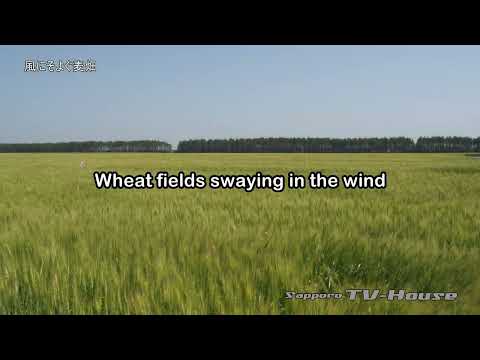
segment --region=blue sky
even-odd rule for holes
[[[343,137],[449,135],[480,136],[480,46],[0,46],[0,142],[47,142],[85,140],[156,139],[168,141],[175,146],[180,139],[277,136]],[[35,73],[23,72],[26,58],[53,60],[76,58],[84,60],[91,58],[96,61],[96,73]]]

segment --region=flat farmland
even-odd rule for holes
[[[0,154],[0,314],[480,314],[480,160],[461,154],[175,154],[121,153],[37,154]],[[256,189],[250,193],[237,189],[97,189],[92,175],[93,171],[112,171],[132,175],[166,171],[171,174],[196,172],[205,176],[227,174],[252,175],[259,171],[269,175],[287,175],[290,171],[307,176],[311,171],[340,176],[360,172],[375,174],[385,171],[388,177],[387,189],[286,189],[282,192]],[[344,293],[346,289],[402,289],[419,292],[458,292],[456,301],[391,301],[380,299],[373,301],[340,299],[286,300],[286,292]],[[79,166],[82,159],[87,163],[83,169]]]

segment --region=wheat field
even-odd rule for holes
[[[0,154],[0,314],[466,314],[480,314],[480,160],[458,154],[161,154],[89,154]],[[254,174],[258,171],[271,175],[286,175],[290,170],[306,176],[311,170],[335,175],[388,172],[388,184],[385,190],[355,189],[288,189],[279,193],[267,189],[254,191],[211,189],[96,189],[92,175],[97,169],[131,175],[162,171],[173,173],[194,171],[205,176],[213,174]],[[452,302],[352,301],[321,300],[307,301],[285,299],[285,291],[339,292],[353,288],[384,289],[409,289],[415,291],[458,291],[458,299]]]

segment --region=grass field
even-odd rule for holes
[[[480,160],[458,154],[123,154],[0,154],[0,314],[333,314],[480,313]],[[289,170],[306,175],[312,170],[339,175],[363,172],[377,174],[384,169],[388,175],[387,190],[305,189],[276,193],[270,190],[254,190],[251,194],[241,190],[97,190],[91,174],[95,170],[115,170],[122,174],[141,174],[165,170],[171,173],[196,171],[201,174],[287,174]],[[459,299],[452,302],[331,301],[292,301],[283,299],[286,291],[341,292],[348,288],[408,289],[418,291],[457,291]],[[85,170],[78,167],[83,158],[88,162]]]

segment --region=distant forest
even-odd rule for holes
[[[140,141],[111,141],[107,142],[95,141],[73,142],[49,143],[0,144],[0,152],[172,152],[172,146],[166,142],[151,140],[142,140]]]
[[[241,139],[207,140],[202,139],[182,141],[178,144],[177,152],[251,152],[280,153],[285,152],[289,153],[302,152],[310,153],[327,152],[357,152],[361,153],[376,152],[480,152],[480,138],[460,137],[420,137],[416,142],[412,139],[405,137],[392,137],[390,138],[347,138],[343,139],[333,138],[261,138]]]
[[[390,138],[261,138],[237,139],[221,139],[209,140],[201,139],[180,141],[176,151],[182,153],[299,153],[313,153],[332,152],[352,153],[416,152],[428,153],[435,152],[480,152],[480,137],[475,138],[467,137],[421,137],[416,141],[406,137],[392,137]],[[108,142],[100,141],[49,143],[14,144],[0,144],[0,152],[172,152],[172,146],[166,142],[153,140],[146,140],[142,141],[112,141]]]

